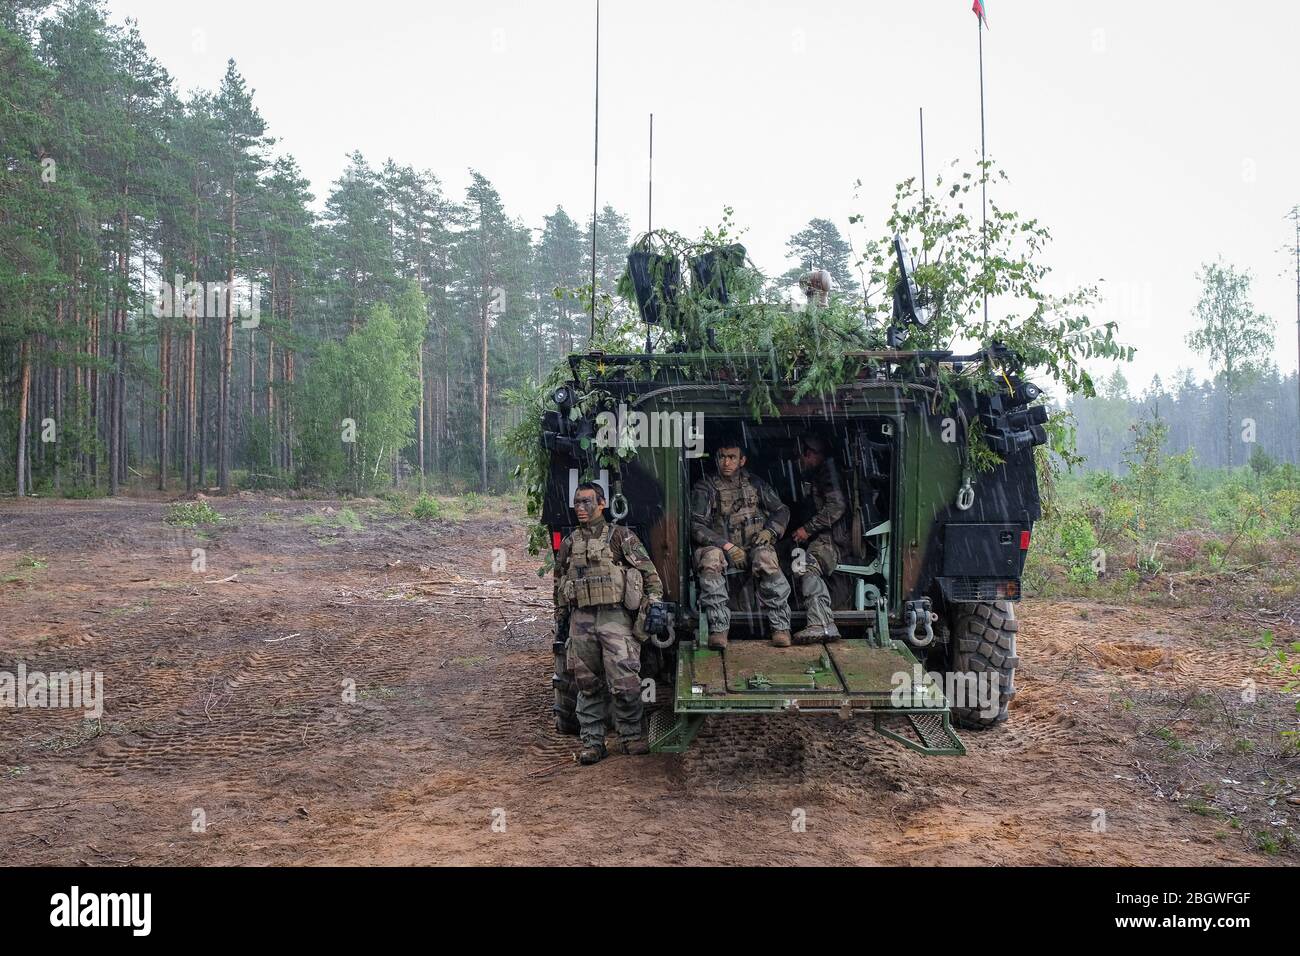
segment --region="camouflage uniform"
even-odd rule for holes
[[[811,537],[801,546],[805,553],[802,560],[796,557],[792,564],[794,576],[800,588],[807,614],[807,626],[822,628],[827,635],[837,635],[830,594],[825,578],[832,573],[839,562],[839,552],[835,538],[835,529],[847,511],[847,501],[834,459],[828,456],[816,470],[803,476],[804,483],[810,486],[816,514],[802,526]]]
[[[780,539],[789,521],[790,510],[768,484],[742,468],[729,480],[715,474],[701,479],[692,488],[692,543],[696,545],[694,561],[700,588],[699,604],[706,614],[710,634],[727,632],[730,622],[728,592],[724,576],[728,561],[723,545],[729,541],[747,551],[750,571],[757,580],[758,597],[773,631],[788,631],[790,626],[789,585],[781,571],[775,548],[769,545],[753,546],[753,537],[766,528]]]
[[[663,587],[655,566],[637,536],[626,527],[611,524],[602,517],[576,529],[562,544],[554,564],[556,621],[562,623],[567,615],[566,668],[572,673],[577,690],[576,713],[584,746],[603,746],[610,696],[617,734],[626,741],[642,737],[642,708],[640,674],[640,641],[646,637],[634,623],[634,613],[623,605],[623,575],[628,567],[640,571],[644,581],[643,607],[662,600]]]

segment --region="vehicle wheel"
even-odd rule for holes
[[[554,693],[554,703],[553,707],[555,728],[559,734],[578,737],[580,730],[576,714],[576,689],[573,683],[571,674],[566,670],[564,652],[556,652],[552,682]]]
[[[975,700],[974,706],[952,707],[953,719],[958,726],[971,729],[984,729],[1006,720],[1010,701],[1015,696],[1014,675],[1019,659],[1016,653],[1016,639],[1018,627],[1013,604],[1006,602],[953,604],[949,616],[951,639],[950,670],[959,674],[996,675],[998,680],[998,706],[996,715],[986,713]]]

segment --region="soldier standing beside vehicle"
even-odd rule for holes
[[[772,629],[771,644],[780,647],[791,646],[789,601],[790,585],[782,574],[774,544],[784,533],[791,512],[767,483],[746,471],[746,451],[736,443],[719,447],[715,453],[718,474],[701,478],[692,489],[691,541],[695,544],[694,563],[700,588],[699,602],[708,620],[708,647],[721,651],[727,647],[730,618],[725,572],[728,565],[743,572],[747,566],[757,582],[758,598]]]
[[[793,556],[792,569],[802,594],[807,615],[807,626],[794,635],[794,643],[799,644],[838,640],[841,636],[835,624],[830,593],[825,578],[832,574],[839,562],[839,552],[833,537],[833,530],[847,511],[847,502],[834,458],[829,456],[830,444],[821,436],[808,436],[803,439],[799,467],[802,480],[809,485],[816,512],[811,519],[792,533],[791,538],[803,554]]]
[[[615,728],[619,736],[619,750],[626,754],[644,754],[650,752],[643,728],[640,671],[640,642],[646,639],[643,623],[647,608],[663,599],[661,578],[643,545],[630,529],[610,523],[605,516],[605,494],[599,483],[587,482],[577,487],[573,503],[579,526],[562,544],[555,561],[555,600],[557,623],[567,614],[566,668],[573,674],[577,690],[576,712],[583,746],[578,758],[582,764],[594,764],[606,756],[605,737],[607,713],[611,699]],[[638,609],[643,616],[633,620]]]

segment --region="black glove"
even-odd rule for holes
[[[661,636],[667,634],[671,628],[673,615],[671,606],[663,602],[653,602],[649,607],[645,616],[644,630],[648,635]]]

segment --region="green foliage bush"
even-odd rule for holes
[[[195,502],[179,502],[168,506],[164,519],[165,523],[175,526],[188,527],[196,527],[202,525],[214,525],[225,519],[206,501]]]
[[[422,521],[429,520],[436,520],[442,517],[441,505],[437,499],[426,494],[420,496],[413,505],[411,509],[412,517]]]
[[[1061,550],[1066,562],[1068,578],[1074,583],[1091,583],[1097,579],[1097,573],[1093,566],[1094,556],[1098,543],[1093,527],[1083,514],[1074,514],[1064,518],[1060,524],[1058,534]]]

